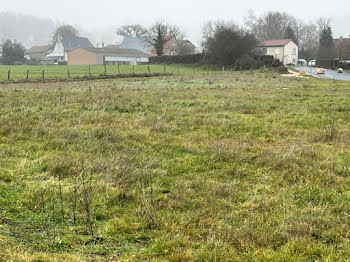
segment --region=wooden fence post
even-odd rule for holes
[[[104,64],[104,76],[108,75],[107,74],[106,64]]]
[[[8,80],[10,80],[10,78],[11,70],[8,70]]]
[[[67,70],[67,74],[69,79],[70,79],[70,72],[68,68]]]
[[[225,66],[222,67],[222,72],[225,72]]]
[[[150,74],[151,73],[149,64],[148,66],[148,74]]]
[[[26,79],[28,82],[29,78],[29,70],[27,70],[26,75]]]
[[[45,78],[45,73],[43,69],[42,71],[42,80],[46,79]]]
[[[90,64],[88,69],[89,73],[89,77],[91,77],[91,69]]]
[[[120,76],[120,66],[118,62],[118,73]]]

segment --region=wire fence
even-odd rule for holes
[[[211,65],[200,66],[196,65],[166,65],[154,64],[150,65],[101,65],[79,66],[64,66],[60,65],[40,66],[10,66],[0,65],[0,82],[13,81],[26,81],[43,80],[66,79],[89,78],[100,78],[122,75],[169,74],[179,75],[200,74],[210,74],[219,73],[225,71],[225,68],[223,68]]]

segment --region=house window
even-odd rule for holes
[[[280,54],[280,50],[281,49],[277,48],[275,50],[275,55],[279,55]]]

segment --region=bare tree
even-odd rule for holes
[[[147,31],[148,30],[141,25],[139,24],[135,24],[133,25],[125,25],[118,28],[116,32],[117,34],[118,35],[126,37],[142,37],[146,35]]]
[[[77,29],[70,25],[64,25],[57,28],[54,33],[53,40],[52,38],[53,43],[57,42],[58,40],[64,36],[77,36],[79,35],[79,31]]]
[[[255,15],[251,10],[246,18],[245,16],[245,24],[256,37],[260,41],[272,39],[281,39],[285,37],[286,31],[289,26],[292,29],[297,37],[300,30],[300,24],[297,19],[290,15],[284,12],[277,12],[272,11],[268,12],[260,17],[255,16]]]
[[[158,56],[162,56],[164,53],[164,48],[166,43],[173,38],[176,39],[182,39],[184,35],[180,29],[176,26],[167,24],[166,22],[159,20],[161,21],[158,21],[152,26],[148,29],[146,33],[144,38],[146,42],[147,42],[155,48]]]
[[[326,30],[331,27],[331,18],[324,17],[320,17],[316,22],[318,28],[318,32],[320,35],[322,31]]]
[[[308,60],[314,59],[316,58],[319,45],[319,37],[318,30],[316,25],[310,22],[306,25],[304,25],[300,32],[299,41],[299,52],[300,52],[299,56]]]

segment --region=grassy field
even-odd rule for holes
[[[14,66],[0,65],[0,81],[8,81],[8,73],[10,70],[10,80],[17,81],[27,80],[27,70],[28,72],[28,80],[38,80],[42,79],[44,70],[44,79],[66,79],[69,77],[74,78],[78,78],[90,76],[95,77],[105,74],[105,69],[103,65],[94,65],[90,66],[90,72],[89,70],[89,66],[62,66],[58,65],[40,66]],[[152,73],[164,73],[164,70],[169,73],[184,75],[191,74],[206,74],[208,70],[207,66],[180,65],[171,65],[160,65],[149,65],[150,71]],[[118,70],[118,65],[106,65],[106,74],[111,75],[126,74],[143,74],[148,73],[148,65],[138,65],[134,66],[130,65],[120,65]],[[222,71],[218,67],[210,66],[208,71],[211,73],[217,73]]]
[[[143,79],[122,79],[64,83],[11,84],[0,86],[0,261],[346,261],[350,259],[350,83],[316,79],[299,79],[283,78],[272,72],[236,72],[223,74],[193,75]]]

